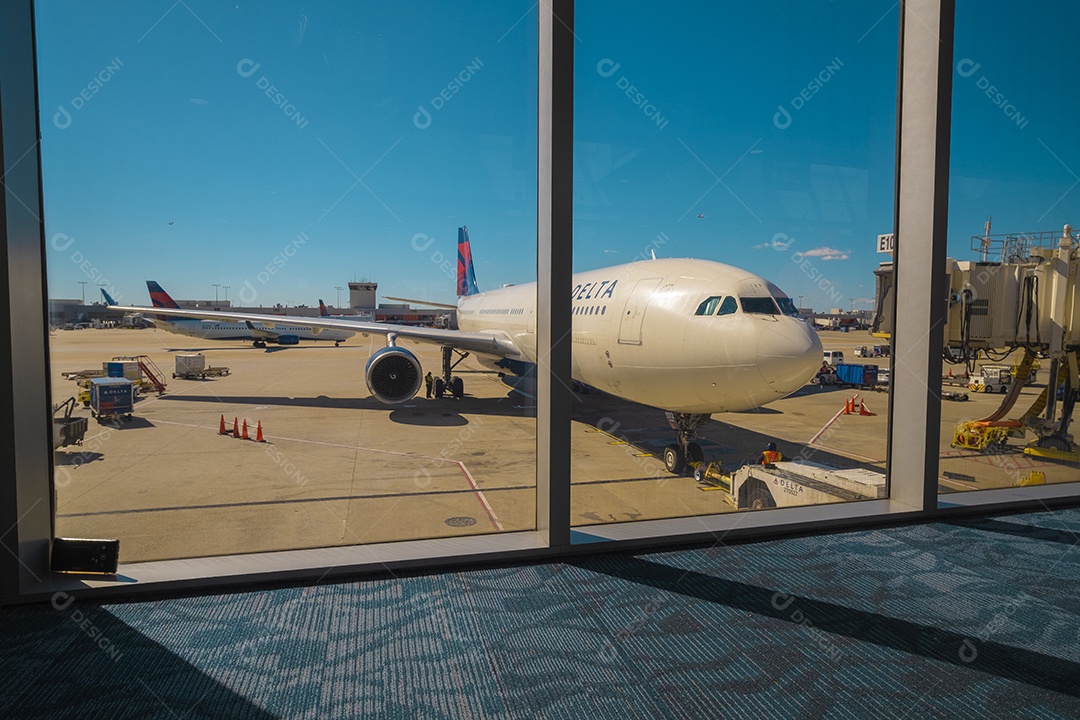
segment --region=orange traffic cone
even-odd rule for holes
[[[261,426],[261,421],[258,421],[257,426],[256,442],[266,442],[263,436],[263,432]]]
[[[877,414],[868,410],[864,402],[860,399],[859,408],[859,415],[864,416],[874,416]]]
[[[235,438],[240,438],[238,422],[238,418],[234,417],[234,421],[232,435]]]
[[[220,422],[219,435],[227,435],[228,433],[225,423],[224,417],[225,416],[221,415]]]
[[[250,439],[249,437],[247,424],[246,417],[242,425],[242,430],[241,439]]]

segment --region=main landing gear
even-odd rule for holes
[[[266,343],[264,341],[260,340],[256,340],[252,343],[254,348],[264,348],[266,347]]]
[[[452,375],[455,367],[470,354],[466,352],[462,352],[450,347],[442,347],[442,377],[435,378],[434,385],[434,393],[436,398],[442,398],[447,392],[454,398],[460,400],[464,394],[463,381],[461,377]],[[455,361],[454,353],[458,356]]]
[[[670,473],[681,474],[686,470],[688,463],[694,464],[701,463],[704,459],[703,452],[699,444],[691,441],[696,437],[698,429],[705,426],[711,420],[711,415],[706,414],[677,413],[669,411],[665,413],[669,424],[677,433],[677,444],[668,445],[664,450],[663,457],[665,467]]]

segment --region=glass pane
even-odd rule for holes
[[[1059,50],[1072,44],[1071,30],[1080,19],[1080,7],[1057,3],[964,2],[957,2],[955,38],[948,261],[950,289],[942,367],[943,389],[939,491],[943,493],[1076,481],[1080,464],[1070,427],[1078,383],[1075,361],[1077,346],[1076,258],[1077,234],[1068,225],[1077,222],[1077,173],[1080,168],[1080,140],[1072,122],[1080,107],[1074,88],[1080,79],[1080,67],[1062,60]],[[1017,31],[1038,34],[1038,43],[1016,43]]]
[[[715,314],[717,307],[722,299],[721,296],[713,296],[704,301],[700,304],[695,312],[695,315],[702,316],[710,316]]]
[[[121,539],[121,561],[292,549],[531,529],[535,524],[535,324],[537,21],[531,3],[270,5],[121,3],[104,9],[75,2],[49,2],[37,7],[43,174],[54,400],[72,412],[63,426],[71,438],[55,452],[57,534]],[[167,312],[113,310],[112,303]]]
[[[628,11],[624,2],[581,3],[577,8],[574,283],[604,287],[602,298],[574,298],[573,349],[577,399],[574,405],[572,523],[579,525],[710,514],[743,509],[885,497],[887,409],[888,340],[870,336],[878,235],[890,232],[893,220],[898,6],[850,2],[680,3]],[[765,473],[757,464],[769,442],[787,459]],[[821,373],[825,350],[846,353],[851,363]],[[720,297],[724,319],[705,322],[694,316],[714,309],[702,300]],[[607,315],[582,316],[580,308],[598,304]]]

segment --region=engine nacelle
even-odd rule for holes
[[[276,340],[277,344],[282,345],[299,345],[300,340],[299,336],[295,335],[280,335]]]
[[[386,404],[398,404],[406,402],[414,397],[420,389],[422,380],[422,370],[420,362],[412,353],[402,347],[387,346],[374,353],[367,362],[365,373],[368,389],[375,398]]]

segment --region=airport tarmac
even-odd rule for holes
[[[59,403],[79,390],[61,372],[95,368],[117,356],[148,355],[167,377],[165,394],[148,393],[136,404],[133,421],[102,425],[92,421],[83,446],[70,446],[55,452],[58,536],[121,538],[121,562],[345,545],[532,529],[535,521],[535,407],[470,357],[457,368],[466,383],[464,400],[418,398],[393,408],[371,399],[363,379],[364,364],[383,339],[356,337],[339,347],[326,343],[256,349],[242,342],[201,342],[159,330],[87,329],[54,332],[50,339],[53,400]],[[572,434],[572,512],[574,525],[733,512],[719,492],[704,492],[692,478],[666,474],[657,455],[675,438],[661,411],[595,392],[575,394]],[[885,469],[888,393],[808,385],[794,395],[752,412],[717,414],[698,439],[708,459],[720,459],[728,469],[755,460],[767,441],[776,441],[785,455],[834,466]],[[1023,456],[1016,447],[992,456],[950,449],[953,424],[989,413],[1001,397],[970,393],[968,402],[942,404],[942,492],[1012,485],[1034,467],[1046,472],[1048,483],[1079,479],[1076,469]],[[203,352],[208,366],[228,366],[230,375],[202,380],[172,379],[177,353]],[[881,344],[864,332],[822,332],[824,348],[842,350],[850,364],[856,346]],[[234,418],[248,421],[252,439],[260,422],[267,443],[219,435],[222,416],[231,431]],[[875,415],[835,415],[856,392]],[[440,367],[438,348],[414,345],[425,371]],[[1041,388],[1026,388],[1018,406],[1027,406]],[[885,368],[890,358],[865,358]]]

